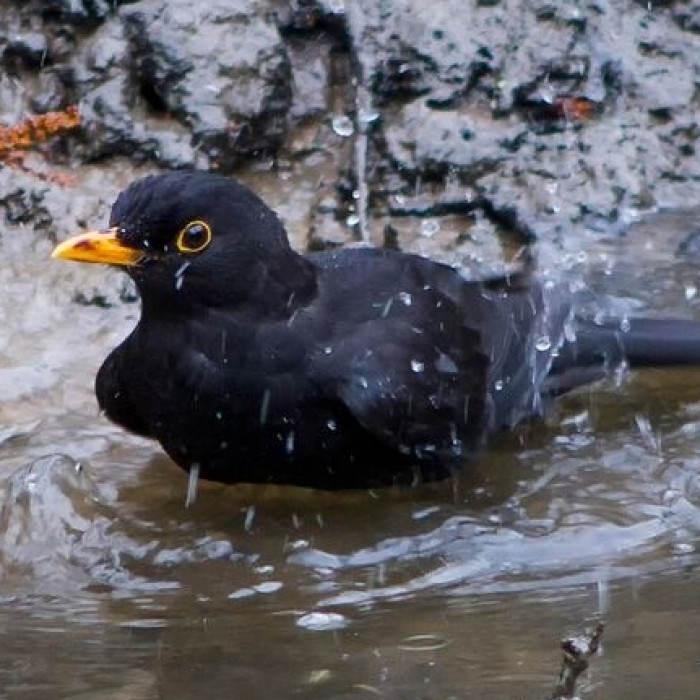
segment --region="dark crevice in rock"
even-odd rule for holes
[[[168,114],[168,106],[165,100],[152,81],[143,75],[138,83],[138,92],[139,96],[146,104],[155,115],[164,116]]]

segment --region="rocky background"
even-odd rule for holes
[[[29,116],[79,107],[80,126],[16,155],[7,131],[0,133],[0,244],[11,261],[31,250],[44,257],[54,241],[82,226],[101,223],[116,192],[134,176],[158,169],[197,168],[233,173],[249,182],[283,215],[299,248],[317,248],[362,242],[414,250],[466,266],[497,266],[536,239],[548,260],[585,257],[598,240],[628,231],[630,224],[651,213],[690,208],[673,219],[683,241],[693,237],[700,194],[700,159],[696,156],[700,62],[700,5],[699,1],[567,0],[291,0],[0,0],[0,123],[9,128]],[[87,273],[61,272],[77,276],[72,298],[110,303],[111,290],[77,292]]]

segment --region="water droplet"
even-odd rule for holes
[[[260,424],[263,425],[266,423],[267,419],[271,393],[269,388],[265,390],[262,398],[260,407],[259,420]]]
[[[543,335],[538,338],[535,344],[535,349],[542,352],[550,350],[552,346],[551,340],[548,335]]]
[[[175,272],[175,287],[178,292],[181,289],[184,281],[184,274],[187,269],[191,264],[189,261],[185,261]]]
[[[349,226],[353,227],[359,225],[360,221],[360,217],[356,214],[350,214],[346,219],[346,224]]]
[[[696,296],[697,292],[697,287],[692,284],[687,284],[684,291],[686,300],[691,300]]]
[[[564,336],[566,341],[572,343],[576,341],[576,333],[575,326],[573,322],[570,321],[565,324],[564,329]]]
[[[323,354],[330,355],[332,352],[332,347],[330,346],[326,346],[323,351],[325,353]]]
[[[627,362],[623,361],[618,364],[615,368],[613,372],[613,377],[614,385],[619,388],[624,381],[627,375],[629,368]]]
[[[287,436],[285,444],[285,449],[288,454],[292,454],[294,452],[295,444],[295,432],[291,431]]]
[[[246,532],[250,532],[252,530],[253,522],[255,517],[256,509],[255,505],[250,505],[246,510],[245,518],[244,523],[244,528]]]
[[[364,127],[374,122],[379,119],[380,113],[377,111],[369,109],[360,109],[358,113],[358,120]]]
[[[200,465],[195,463],[191,465],[189,473],[188,486],[185,505],[187,508],[194,503],[196,499],[199,475],[200,469]]]
[[[328,429],[332,431],[338,430],[337,429],[337,424],[335,420],[333,419],[329,419],[326,423]]]
[[[635,419],[639,432],[644,441],[651,450],[658,452],[660,452],[660,444],[657,436],[655,435],[649,418],[640,414],[636,414]]]
[[[416,373],[420,373],[424,371],[425,366],[423,362],[413,359],[415,360],[411,360],[411,367],[412,371]]]
[[[436,369],[440,372],[448,374],[457,374],[459,370],[453,359],[443,353],[439,357],[435,364]]]
[[[364,377],[358,377],[358,382],[362,388],[367,389],[369,385],[367,379]]]
[[[401,292],[397,295],[399,300],[407,306],[411,306],[412,302],[412,295],[406,292]]]
[[[351,136],[354,132],[354,125],[351,119],[346,115],[335,115],[332,119],[331,125],[333,130],[338,136],[345,137]]]
[[[631,325],[629,319],[625,317],[621,319],[619,326],[620,330],[625,333],[630,331]]]
[[[440,225],[437,221],[430,219],[426,219],[421,222],[420,231],[420,235],[427,237],[431,237],[435,235],[440,229]]]
[[[347,626],[348,622],[345,616],[338,613],[312,612],[301,616],[296,622],[297,626],[301,627],[308,630],[317,631],[326,631],[342,629]]]
[[[494,387],[495,391],[499,392],[503,390],[504,385],[503,381],[499,379],[494,383]]]

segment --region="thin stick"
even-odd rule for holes
[[[598,623],[595,629],[587,630],[583,635],[562,640],[561,647],[563,654],[562,666],[553,695],[549,700],[567,700],[575,697],[575,688],[576,682],[581,673],[589,667],[589,658],[597,652],[604,627],[602,623]]]

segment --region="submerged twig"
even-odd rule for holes
[[[563,656],[562,666],[554,691],[549,700],[567,700],[575,696],[575,686],[579,675],[589,667],[589,657],[597,652],[604,628],[603,623],[598,623],[594,629],[587,630],[583,635],[562,640],[561,645]]]

